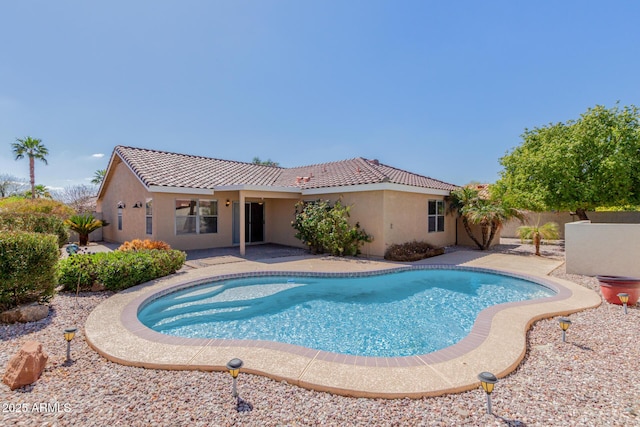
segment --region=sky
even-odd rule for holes
[[[247,162],[257,156],[290,167],[362,157],[451,183],[495,182],[502,168],[498,159],[521,143],[523,130],[576,119],[594,105],[640,105],[640,1],[545,0],[535,1],[262,0],[248,1],[147,0],[102,2],[26,0],[0,2],[0,172],[29,180],[28,160],[15,160],[11,147],[16,138],[39,138],[48,150],[47,163],[35,162],[36,183],[54,190],[89,183],[97,170],[106,168],[116,144]]]

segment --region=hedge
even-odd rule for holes
[[[59,256],[59,250],[56,236],[51,234],[0,231],[0,309],[5,310],[26,303],[38,301],[47,301],[53,296],[56,285],[56,267]]]
[[[75,291],[79,285],[82,290],[90,289],[94,283],[102,283],[107,290],[118,291],[173,273],[182,267],[186,259],[186,254],[178,250],[143,250],[141,251],[123,251],[103,252],[92,254],[77,254],[59,261],[57,270],[58,282],[62,285],[64,290]]]
[[[62,219],[56,216],[43,213],[16,213],[0,212],[0,231],[17,231],[53,234],[57,235],[57,242],[59,248],[68,242],[69,237],[69,233]]]

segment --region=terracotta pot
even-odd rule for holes
[[[607,302],[614,304],[622,305],[618,296],[618,293],[628,293],[629,295],[628,305],[632,305],[636,304],[640,296],[640,278],[617,276],[597,276],[603,296]]]

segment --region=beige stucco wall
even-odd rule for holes
[[[461,246],[467,246],[475,248],[478,248],[477,244],[471,239],[465,229],[461,218],[457,218],[457,225],[458,229],[457,233],[457,244]],[[482,238],[481,227],[478,225],[472,225],[471,223],[470,228],[475,238],[480,242],[482,242]],[[492,247],[500,243],[500,239],[503,235],[502,233],[503,229],[499,229],[496,233],[490,245]]]
[[[594,223],[587,221],[579,221],[565,225],[565,253],[567,273],[593,276],[598,275],[610,275],[640,277],[640,224],[616,224]]]
[[[103,219],[110,224],[102,229],[103,239],[108,242],[122,242],[138,238],[153,238],[145,235],[145,208],[132,208],[136,202],[144,203],[146,198],[151,196],[137,178],[131,173],[130,169],[122,164],[117,157],[104,184],[106,190],[97,202],[97,211],[101,213]],[[117,204],[121,201],[126,205],[122,210],[122,230],[118,230]]]
[[[445,215],[445,231],[429,233],[427,228],[428,220],[428,200],[443,200],[444,196],[430,195],[385,190],[387,191],[359,192],[336,194],[325,194],[306,197],[303,199],[308,201],[320,199],[334,201],[341,197],[343,204],[351,206],[350,217],[353,224],[359,221],[360,227],[373,237],[373,242],[363,244],[362,251],[363,255],[368,256],[383,257],[388,245],[409,242],[414,240],[425,241],[435,246],[446,246],[455,244],[455,218],[451,215]]]
[[[265,204],[265,241],[288,246],[299,247],[304,247],[301,241],[294,237],[295,231],[290,223],[294,220],[295,214],[295,205],[298,199],[266,199]]]

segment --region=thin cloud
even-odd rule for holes
[[[106,155],[102,153],[95,153],[97,154],[92,154],[91,157],[96,158],[102,158]]]

